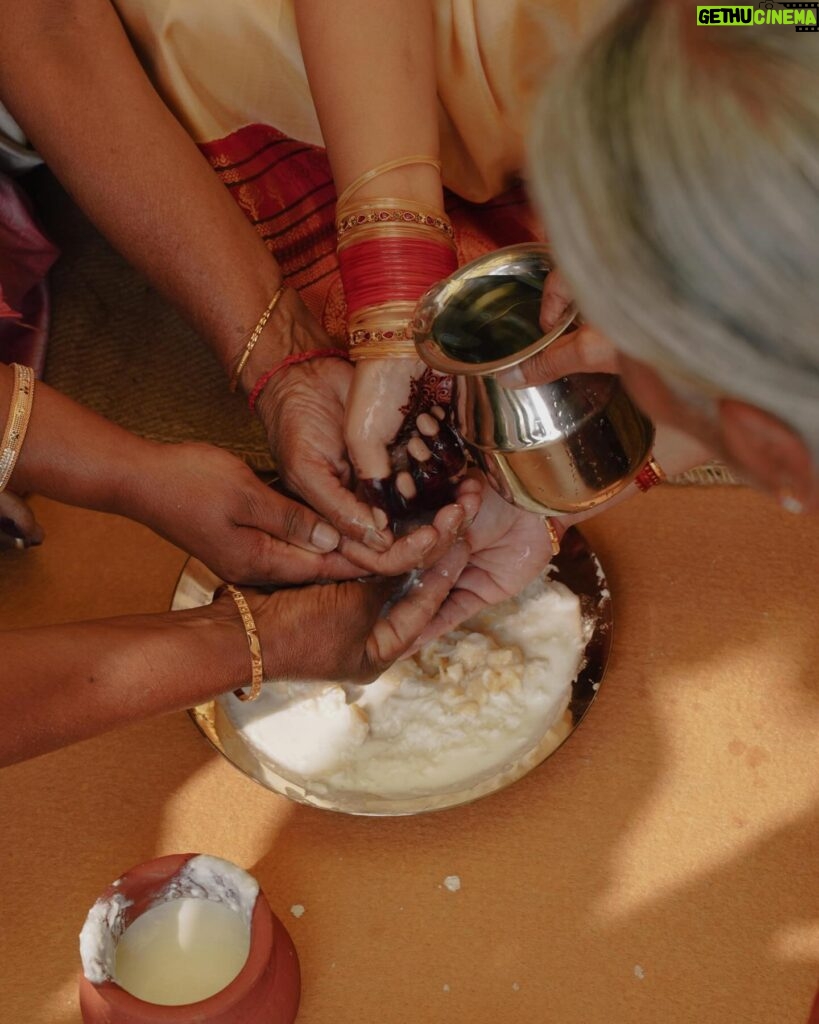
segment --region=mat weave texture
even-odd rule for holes
[[[30,186],[45,229],[63,251],[51,274],[53,314],[44,378],[53,387],[139,435],[161,442],[206,441],[233,450],[257,470],[271,470],[272,461],[263,430],[240,396],[229,394],[226,379],[212,352],[166,301],[110,247],[45,171]]]

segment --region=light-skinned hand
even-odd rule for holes
[[[546,527],[541,517],[513,506],[499,496],[480,473],[474,472],[459,486],[458,501],[465,503],[477,497],[480,501],[480,511],[464,537],[469,552],[466,564],[451,592],[433,621],[424,630],[413,650],[454,628],[484,608],[512,597],[533,581],[551,560],[551,545]]]
[[[615,374],[619,372],[617,350],[605,336],[588,324],[582,323],[577,327],[563,334],[540,352],[526,361],[499,375],[499,379],[506,387],[524,387],[550,382],[575,373],[608,373]],[[554,270],[547,277],[541,302],[539,325],[545,335],[553,328],[573,300],[569,287],[559,270]]]

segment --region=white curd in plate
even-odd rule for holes
[[[367,792],[386,797],[440,792],[496,772],[531,749],[566,711],[572,684],[580,668],[589,628],[583,621],[578,597],[563,585],[544,577],[534,582],[518,596],[480,613],[460,628],[430,644],[412,658],[396,663],[369,686],[315,682],[276,682],[266,684],[257,702],[242,702],[230,695],[220,698],[223,712],[256,758],[276,772],[299,783],[313,782],[326,791]]]

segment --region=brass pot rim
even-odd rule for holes
[[[445,353],[431,335],[432,325],[450,294],[455,291],[460,283],[479,277],[492,276],[509,270],[516,256],[520,259],[527,257],[539,258],[550,272],[554,267],[550,247],[543,243],[522,243],[491,251],[465,264],[447,278],[430,288],[421,298],[416,307],[411,327],[419,357],[431,368],[442,373],[466,376],[491,376],[515,366],[543,350],[563,334],[576,318],[577,308],[572,302],[555,326],[548,332],[521,350],[499,359],[479,363],[465,362]]]

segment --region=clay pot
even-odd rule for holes
[[[141,1000],[123,989],[113,979],[93,982],[82,971],[79,988],[82,1018],[85,1024],[292,1024],[296,1017],[300,996],[300,973],[297,955],[289,934],[271,910],[260,888],[251,915],[249,954],[243,968],[225,988],[208,998],[185,1005],[158,1005]],[[114,944],[120,934],[163,895],[169,884],[195,855],[190,853],[163,857],[135,867],[109,886],[100,896],[98,902],[118,898],[131,904],[122,909],[118,930],[113,933]]]

